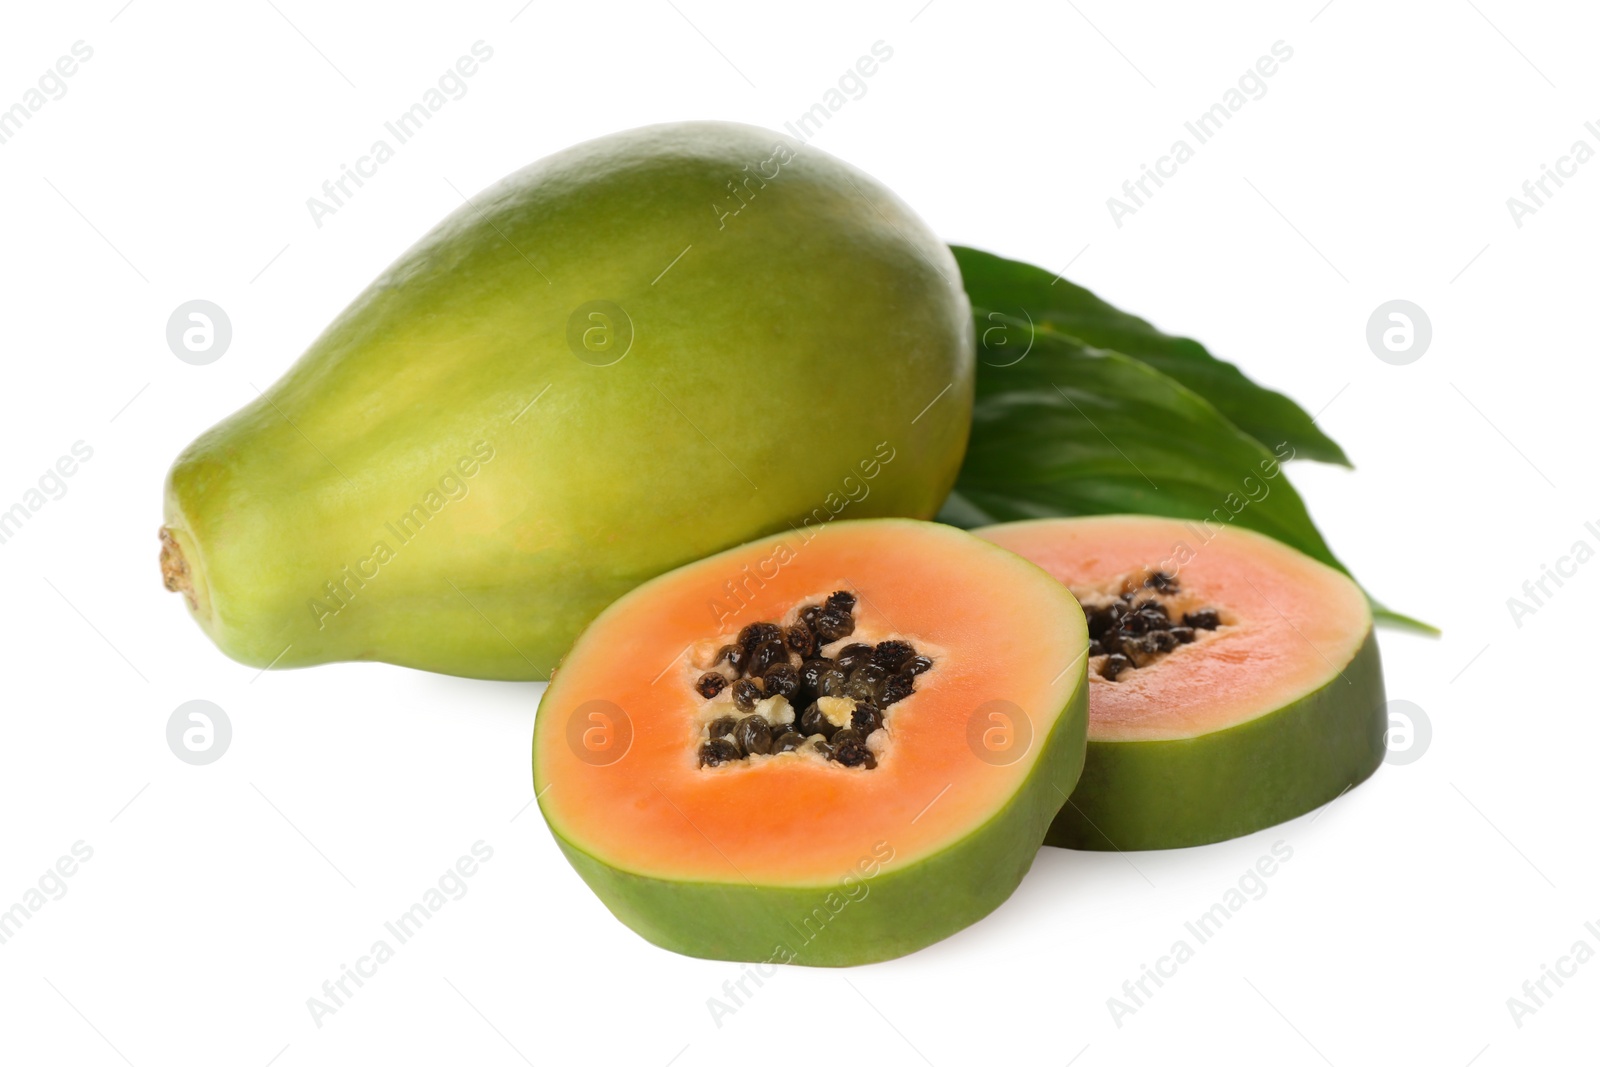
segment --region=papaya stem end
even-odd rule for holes
[[[191,610],[198,607],[189,566],[180,545],[168,527],[163,526],[158,533],[161,544],[160,562],[164,587],[170,591],[183,593]]]

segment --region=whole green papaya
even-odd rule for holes
[[[267,393],[197,438],[167,476],[161,564],[168,588],[183,592],[196,619],[223,651],[248,665],[287,667],[342,660],[377,660],[465,676],[544,679],[583,626],[607,603],[650,577],[748,539],[837,517],[933,516],[955,481],[971,418],[974,350],[969,306],[951,253],[903,203],[871,178],[814,148],[754,126],[687,122],[632,130],[575,146],[515,173],[448,216],[362,293]],[[740,585],[731,581],[724,606],[708,605],[707,625],[738,606]]]

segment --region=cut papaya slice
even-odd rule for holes
[[[1270,538],[1243,529],[1146,516],[1099,516],[1025,521],[988,527],[974,532],[1041,565],[1074,592],[1084,606],[1091,636],[1089,745],[1083,778],[1051,828],[1046,843],[1071,848],[1132,850],[1192,846],[1243,835],[1311,811],[1367,778],[1383,759],[1387,717],[1379,653],[1367,600],[1350,578]]]
[[[953,527],[909,520],[838,521],[760,540],[680,568],[634,589],[600,614],[572,648],[541,701],[533,739],[533,779],[542,812],[566,858],[617,918],[653,943],[690,956],[745,961],[847,966],[900,956],[942,939],[983,917],[1006,900],[1029,868],[1050,823],[1081,772],[1087,726],[1087,634],[1083,613],[1066,589],[1028,561]]]

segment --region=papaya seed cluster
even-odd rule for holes
[[[1097,668],[1101,677],[1113,682],[1126,671],[1145,668],[1178,648],[1195,641],[1198,631],[1215,631],[1224,623],[1217,608],[1205,606],[1175,614],[1173,598],[1182,593],[1177,578],[1163,571],[1151,569],[1139,578],[1126,579],[1117,595],[1097,597],[1082,596],[1090,639],[1089,657],[1103,657]]]
[[[933,666],[933,661],[905,640],[844,643],[829,655],[824,646],[840,644],[855,633],[856,596],[844,589],[829,594],[823,602],[803,605],[790,626],[768,621],[752,623],[716,652],[712,665],[694,684],[703,699],[728,706],[728,712],[708,719],[698,747],[699,765],[712,767],[760,756],[811,753],[846,767],[875,768],[890,708],[915,692],[915,679]]]

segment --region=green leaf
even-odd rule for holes
[[[1277,538],[1326,563],[1343,569],[1313,524],[1302,501],[1279,467],[1279,457],[1231,423],[1207,400],[1142,361],[1050,332],[1032,330],[1024,320],[987,312],[978,320],[979,362],[971,442],[945,519],[963,525],[1056,515],[1143,513],[1246,526]]]
[[[971,442],[955,488],[940,514],[940,521],[967,528],[1004,521],[1061,515],[1140,513],[1192,520],[1198,542],[1208,539],[1208,527],[1239,525],[1269,535],[1348,574],[1322,537],[1280,464],[1283,457],[1238,428],[1204,397],[1143,362],[994,312],[978,313],[979,359]],[[1375,615],[1383,621],[1428,632],[1432,628],[1373,603]]]
[[[1386,625],[1393,628],[1406,630],[1427,636],[1438,637],[1442,632],[1439,628],[1419,619],[1388,609],[1368,595],[1368,599],[1373,611],[1375,620],[1380,625]]]
[[[1119,310],[1084,289],[1039,268],[969,248],[952,246],[963,276],[964,285],[975,309],[1018,317],[1078,339],[1093,347],[1112,349],[1146,363],[1201,396],[1244,432],[1273,447],[1287,443],[1295,457],[1351,466],[1343,450],[1316,426],[1310,416],[1290,398],[1256,384],[1232,364],[1216,358],[1197,342],[1163,333],[1144,320]]]

